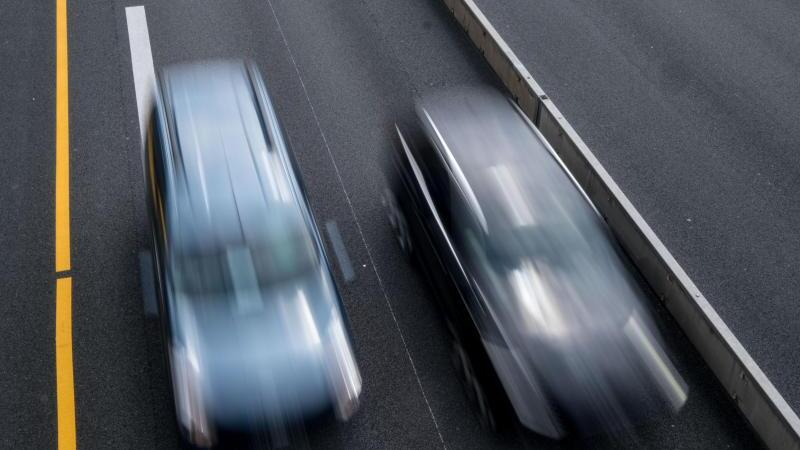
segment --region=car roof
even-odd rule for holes
[[[552,159],[544,143],[525,119],[511,103],[510,99],[493,89],[482,87],[459,87],[424,96],[418,104],[418,110],[424,122],[426,114],[435,125],[434,133],[438,133],[447,145],[449,150],[461,165],[486,167],[512,159],[546,157]]]
[[[303,221],[293,173],[288,162],[286,150],[265,125],[250,75],[245,64],[241,62],[216,61],[189,65],[172,66],[162,72],[162,87],[171,126],[175,178],[173,230],[174,234],[173,244],[200,252],[204,248],[263,240],[267,221],[278,222],[292,228]],[[270,108],[268,99],[264,99],[266,107]]]
[[[509,186],[508,177],[515,174],[524,184],[524,192],[547,192],[551,194],[529,198],[526,206],[530,209],[540,208],[541,215],[555,203],[567,201],[584,203],[580,191],[571,181],[567,172],[562,169],[559,162],[530,124],[505,96],[492,89],[479,87],[453,89],[426,96],[418,104],[418,112],[430,139],[434,141],[454,176],[454,181],[460,188],[470,209],[485,230],[494,222],[510,220],[503,215],[504,209],[496,210],[490,213],[484,209],[509,196],[499,191]]]

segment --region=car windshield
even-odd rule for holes
[[[522,320],[517,329],[538,330],[554,326],[563,329],[588,317],[613,321],[627,314],[626,299],[635,295],[622,262],[599,217],[566,175],[551,164],[548,171],[518,160],[516,165],[503,164],[469,170],[480,213],[458,214],[461,229],[458,241],[465,250],[466,259],[492,303],[512,320]],[[543,308],[551,312],[549,317],[529,313]]]
[[[602,226],[591,207],[563,173],[553,164],[547,170],[523,160],[468,170],[472,177],[479,213],[483,224],[477,232],[488,256],[496,263],[509,269],[517,266],[521,260],[533,258],[545,263],[563,267],[570,264],[569,260],[575,257],[590,258],[596,247],[607,239],[603,234]]]
[[[488,237],[486,241],[486,252],[491,259],[503,267],[514,268],[523,260],[532,258],[549,265],[565,268],[571,259],[578,255],[585,256],[592,249],[587,244],[584,236],[577,232],[570,223],[562,223],[554,222],[499,230],[495,230]]]
[[[243,245],[228,245],[216,252],[186,253],[179,256],[176,266],[179,289],[187,295],[197,297],[216,297],[229,292],[257,292],[284,282],[299,278],[311,272],[319,263],[312,239],[304,230],[293,229],[284,239],[276,239],[271,242],[249,246]]]

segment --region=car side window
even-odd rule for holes
[[[163,125],[157,111],[154,115],[153,125],[151,133],[152,133],[153,173],[158,198],[161,202],[165,202],[164,187],[165,189],[164,162],[164,144],[162,139],[163,135]]]
[[[479,223],[473,211],[469,208],[468,203],[456,186],[454,184],[454,193],[451,197],[450,207],[451,225],[448,232],[452,239],[453,246],[459,257],[459,259],[472,274],[478,273],[483,269],[482,265],[485,264],[485,253],[483,247],[483,234]]]
[[[453,243],[459,253],[463,255],[469,248],[466,244],[466,235],[471,232],[474,236],[471,217],[465,203],[461,197],[453,194],[451,202],[451,215],[453,219],[451,229],[448,230],[453,238]]]
[[[150,125],[147,134],[147,161],[144,162],[148,165],[147,176],[148,189],[151,193],[153,224],[158,231],[156,234],[160,245],[165,245],[166,241],[166,221],[164,216],[166,207],[168,194],[165,189],[165,161],[163,135],[163,125],[158,108],[154,108],[151,117]]]
[[[446,167],[439,151],[433,143],[427,142],[421,151],[425,168],[425,177],[436,208],[445,228],[450,229],[450,205],[451,181]]]

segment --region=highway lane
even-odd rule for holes
[[[800,260],[800,211],[796,193],[800,187],[800,159],[798,155],[800,103],[800,56],[800,6],[791,2],[701,2],[571,1],[558,3],[516,0],[502,3],[479,0],[478,4],[524,64],[551,97],[774,384],[795,411],[800,407],[800,360],[797,350],[800,346],[797,297]]]
[[[403,271],[395,265],[402,260],[387,232],[379,206],[380,183],[366,183],[364,174],[376,173],[377,163],[388,150],[387,143],[393,138],[390,125],[397,117],[408,118],[411,96],[457,84],[470,83],[498,83],[460,31],[453,31],[454,22],[438,4],[421,6],[422,2],[399,4],[388,1],[357,7],[339,6],[338,15],[321,14],[319,6],[303,8],[285,5],[283,17],[278,7],[278,17],[294,21],[294,26],[284,25],[289,46],[296,49],[293,53],[308,86],[310,95],[351,198],[361,220],[367,241],[383,279]],[[700,437],[708,447],[739,444],[744,448],[754,445],[739,419],[724,408],[731,407],[694,354],[689,352],[679,362],[693,390],[691,402],[684,413],[674,421],[666,421],[641,430],[638,434],[621,433],[612,437],[567,443],[576,446],[638,446],[688,447]],[[451,394],[438,400],[430,393],[432,407],[448,446],[461,447],[471,443],[486,444],[464,435],[460,414],[453,417],[451,430],[440,423],[454,413]],[[425,305],[409,304],[401,290],[389,297],[395,299],[397,316],[406,336],[417,336],[420,332],[416,324]],[[431,360],[431,382],[436,383],[442,372],[436,365],[447,359],[444,351],[430,352],[430,342],[434,335],[426,339],[414,340],[407,338],[414,361]],[[674,349],[685,349],[691,346],[668,325],[665,330]],[[533,448],[552,444],[525,434],[521,439]],[[668,314],[657,311],[663,322],[669,323]],[[317,30],[313,36],[304,31],[310,29]],[[443,341],[444,333],[438,332],[438,339]],[[400,77],[391,75],[399,68]],[[399,279],[402,287],[410,282]],[[303,149],[295,149],[302,157]],[[280,108],[283,97],[277,99]]]
[[[130,63],[126,61],[128,42],[122,5],[111,2],[70,2],[70,72],[72,147],[73,331],[77,440],[79,448],[174,448],[177,438],[170,409],[171,401],[163,365],[164,359],[155,325],[146,321],[143,315],[137,256],[146,241],[143,177],[137,148],[138,140],[135,99],[130,80]]]
[[[2,259],[0,274],[0,389],[0,448],[52,448],[55,444],[55,432],[41,433],[41,429],[54,430],[56,421],[55,380],[53,373],[55,350],[53,343],[55,298],[53,210],[55,138],[55,4],[30,4],[3,2],[0,7],[0,133],[0,252]]]
[[[383,106],[369,77],[390,76],[384,81],[402,88],[401,94],[393,97],[408,104],[411,95],[400,79],[387,70],[363,72],[350,81],[351,72],[339,69],[380,63],[379,55],[370,52],[362,56],[342,48],[342,43],[353,49],[358,44],[345,32],[352,23],[342,18],[366,11],[337,10],[331,2],[321,15],[264,2],[243,3],[233,11],[218,3],[177,2],[169,6],[146,3],[155,67],[186,60],[220,57],[252,57],[261,66],[299,160],[308,187],[311,202],[320,225],[331,219],[338,224],[357,273],[353,283],[344,285],[343,293],[354,333],[356,350],[365,384],[362,409],[350,424],[338,427],[331,425],[309,437],[311,446],[345,448],[368,446],[410,448],[441,447],[440,435],[445,423],[455,423],[470,430],[448,440],[460,448],[491,446],[493,438],[480,433],[467,405],[451,376],[446,344],[433,310],[418,282],[409,283],[410,273],[406,266],[397,267],[399,274],[382,273],[379,280],[372,263],[381,260],[387,247],[398,260],[376,194],[380,192],[380,171],[373,156],[391,145],[387,133],[393,115],[391,109]],[[319,80],[303,62],[310,50],[328,55],[316,63],[336,62],[326,68],[316,67],[312,71],[324,70],[327,82],[337,87],[323,94],[341,96],[324,102],[320,99]],[[327,36],[337,44],[328,48],[293,48],[288,45],[300,30],[317,29],[314,47],[321,46]],[[415,354],[413,367],[407,351],[415,351],[413,346],[425,345],[439,357],[427,359]],[[399,331],[397,323],[412,310],[416,313],[415,326]],[[407,287],[402,297],[391,291],[399,275]],[[364,219],[362,193],[370,192],[371,212]],[[292,23],[292,14],[313,19],[313,23]],[[337,152],[347,148],[354,149],[346,160]],[[382,234],[378,239],[371,236],[377,226]],[[340,146],[342,137],[350,141],[347,147]],[[350,175],[354,169],[361,173],[357,178]],[[438,418],[434,422],[428,403]],[[370,39],[381,39],[381,35],[373,34]],[[363,133],[375,136],[362,140]],[[364,162],[364,167],[347,167]],[[369,245],[369,254],[361,236]]]
[[[330,219],[338,224],[355,270],[355,280],[347,284],[336,271],[353,328],[356,350],[365,383],[362,409],[348,425],[325,424],[309,433],[309,445],[324,448],[438,448],[444,442],[449,448],[556,447],[553,443],[516,431],[495,437],[480,430],[449,365],[446,334],[420,277],[402,260],[379,204],[383,182],[379,164],[392,145],[391,122],[409,116],[413,95],[457,83],[498,83],[443,7],[435,2],[318,2],[313,5],[286,1],[187,1],[145,2],[155,66],[210,57],[246,57],[254,59],[262,69],[297,156],[320,229]],[[154,324],[143,319],[136,254],[146,243],[137,118],[124,9],[130,2],[70,2],[70,85],[71,97],[75,387],[78,445],[87,448],[175,448],[177,442],[161,348]],[[565,442],[564,447],[755,447],[752,438],[686,340],[672,326],[663,310],[656,310],[690,388],[690,403],[679,417],[647,425],[632,432]],[[51,310],[45,309],[30,326],[46,345],[41,354],[49,355],[28,371],[52,381]],[[20,416],[20,425],[32,430],[43,426],[43,417]],[[41,448],[49,446],[22,436],[15,447]],[[52,250],[47,251],[48,276],[52,274]],[[52,418],[54,405],[37,413]],[[3,347],[3,357],[19,348]],[[45,199],[30,199],[50,203],[52,188]],[[51,292],[42,293],[51,306]],[[49,233],[41,242],[52,243]]]

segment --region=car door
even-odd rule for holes
[[[464,295],[464,301],[472,319],[480,331],[481,338],[497,341],[499,336],[497,325],[492,317],[485,295],[491,295],[490,291],[485,293],[482,287],[486,272],[491,269],[492,262],[486,254],[483,240],[485,231],[479,214],[466,200],[465,195],[459,195],[452,201],[451,228],[448,230],[452,240],[454,252],[462,265],[465,276],[463,290],[470,295]]]
[[[443,274],[439,282],[447,284],[441,287],[446,293],[453,313],[461,320],[468,319],[474,323],[478,322],[476,314],[480,312],[470,280],[460,254],[455,247],[453,239],[454,231],[460,221],[464,220],[465,199],[452,169],[448,164],[442,148],[436,142],[431,142],[426,160],[426,176],[431,187],[432,209],[432,219],[426,224],[433,238],[433,247],[436,252],[438,261],[441,266]]]
[[[424,266],[426,275],[438,294],[437,299],[444,308],[450,319],[459,322],[472,322],[467,304],[473,304],[470,283],[452,243],[452,238],[449,231],[452,227],[453,200],[460,201],[452,194],[458,192],[450,170],[435,143],[422,134],[417,135],[409,133],[410,129],[397,127],[402,148],[397,163],[401,180],[409,199],[397,199],[402,203],[407,201],[412,204],[403,209],[410,212],[408,219],[411,231],[415,238],[415,250]]]
[[[148,133],[145,165],[146,164],[150,208],[152,224],[154,260],[159,314],[165,337],[170,335],[169,283],[168,265],[169,253],[168,232],[170,208],[173,206],[170,199],[173,182],[173,168],[174,164],[166,105],[161,95],[157,92],[155,104]]]
[[[391,195],[395,196],[395,201],[404,214],[414,247],[414,257],[420,261],[425,267],[440,273],[441,271],[438,255],[434,248],[431,224],[435,224],[436,220],[433,214],[431,188],[429,184],[430,176],[426,175],[429,169],[425,161],[429,145],[423,136],[412,127],[396,125],[396,130],[400,145],[393,158],[394,169],[389,174],[389,183],[391,187]],[[436,280],[434,275],[425,270],[425,274],[433,284]]]

